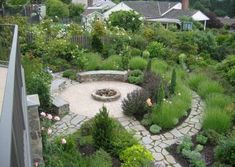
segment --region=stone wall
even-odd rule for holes
[[[28,114],[29,128],[31,140],[32,156],[32,158],[34,163],[37,162],[39,162],[39,164],[44,164],[43,158],[42,145],[41,129],[40,124],[40,120],[38,111],[38,107],[40,106],[38,95],[30,95],[28,96],[27,97]]]
[[[77,74],[77,80],[80,82],[84,82],[101,81],[115,81],[126,82],[128,77],[128,72],[126,71],[115,71],[105,70],[101,70],[99,71],[93,71],[81,72]]]

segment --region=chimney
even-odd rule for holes
[[[189,0],[182,0],[182,9],[185,11],[189,9]]]
[[[88,5],[87,3],[88,7],[92,7],[93,5],[93,0],[87,0]]]

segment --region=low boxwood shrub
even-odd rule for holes
[[[128,94],[127,93],[127,98],[125,98],[122,102],[122,107],[124,114],[129,115],[127,116],[132,116],[134,115],[141,118],[144,114],[148,113],[148,108],[146,104],[146,100],[148,99],[148,93],[144,90],[134,90],[134,91]]]
[[[148,126],[152,124],[152,120],[149,118],[145,118],[141,120],[141,124],[144,126]]]
[[[132,70],[138,70],[136,69],[141,70],[142,70],[146,69],[147,63],[147,62],[144,58],[140,57],[134,57],[130,59],[129,64],[129,68]]]
[[[218,110],[211,109],[207,111],[204,116],[202,126],[204,130],[214,130],[219,133],[222,134],[227,132],[231,126],[232,122],[231,123],[231,119],[225,112]]]
[[[150,166],[152,161],[153,161],[153,157],[150,152],[143,147],[144,146],[138,145],[133,145],[133,146],[128,148],[125,150],[120,154],[120,158],[124,163],[121,165],[124,167],[137,167],[146,166]]]
[[[160,126],[153,124],[155,125],[150,126],[150,129],[149,129],[152,134],[156,134],[160,132],[162,128]]]
[[[215,151],[215,156],[217,161],[221,162],[227,165],[235,166],[235,138],[230,138],[232,139],[228,139],[224,141],[218,146],[217,147]]]
[[[165,61],[155,58],[153,59],[152,60],[152,68],[151,68],[154,73],[159,74],[165,74],[166,73],[168,69],[168,65]]]
[[[128,78],[128,82],[134,84],[138,85],[142,84],[144,78],[144,74],[143,73],[141,70],[134,70],[130,72],[129,71]]]
[[[75,70],[67,70],[65,71],[64,71],[62,76],[68,78],[72,80],[76,80],[77,79],[76,72]]]

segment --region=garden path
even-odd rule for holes
[[[128,130],[134,132],[135,136],[147,149],[151,151],[154,157],[156,167],[164,167],[168,166],[178,167],[182,166],[176,162],[176,161],[165,148],[173,144],[181,141],[184,136],[192,136],[200,131],[201,127],[202,112],[204,105],[200,97],[194,92],[192,94],[192,103],[190,115],[188,117],[182,124],[167,132],[163,134],[157,135],[152,135],[141,125],[139,121],[132,117],[128,117],[122,114],[121,103],[121,99],[126,97],[127,93],[128,93],[139,87],[130,84],[117,82],[103,81],[101,82],[81,83],[73,82],[72,85],[69,81],[67,84],[67,88],[58,94],[70,103],[71,108],[71,112],[54,125],[53,130],[53,136],[62,135],[67,135],[73,133],[81,127],[82,123],[91,118],[97,113],[98,113],[98,109],[102,107],[103,103],[99,102],[99,104],[91,98],[90,93],[96,88],[102,88],[105,86],[114,86],[114,88],[118,88],[123,95],[115,104],[106,105],[109,110],[111,110],[111,116],[117,118],[124,127]],[[83,98],[79,98],[80,95]],[[96,105],[92,104],[95,103]]]

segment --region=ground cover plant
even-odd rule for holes
[[[128,167],[133,166],[151,166],[153,158],[150,152],[145,148],[138,143],[137,139],[134,138],[132,134],[124,129],[119,122],[114,119],[109,117],[106,107],[102,107],[97,115],[93,118],[82,125],[81,129],[73,134],[66,136],[59,136],[55,138],[51,138],[52,131],[51,126],[53,122],[61,119],[57,116],[52,116],[51,114],[41,113],[41,117],[43,130],[42,133],[45,164],[47,166],[59,167],[66,166],[102,167],[109,167],[113,166],[115,167],[124,166]]]

